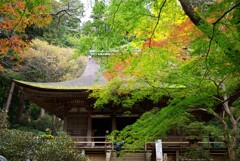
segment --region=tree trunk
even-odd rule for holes
[[[235,44],[228,38],[228,36],[216,27],[219,22],[231,11],[235,9],[235,10],[239,8],[240,4],[240,3],[236,4],[235,5],[230,7],[229,10],[222,14],[222,17],[221,17],[214,22],[213,23],[209,23],[207,22],[199,16],[197,12],[195,12],[193,6],[191,6],[190,0],[178,0],[180,3],[185,13],[195,25],[195,26],[203,32],[211,41],[213,40],[223,51],[223,52],[231,58],[234,63],[234,64],[239,65],[238,59],[239,55],[238,56],[239,51],[234,49]],[[218,39],[213,39],[214,37],[218,37]],[[202,28],[201,24],[205,24],[203,26]]]
[[[232,136],[230,139],[230,146],[228,148],[229,161],[237,161],[237,128],[238,128],[237,124],[233,124],[232,133],[231,132]]]
[[[220,84],[223,92],[223,101],[224,101],[223,105],[223,109],[226,113],[229,116],[227,116],[232,125],[232,128],[231,137],[230,134],[228,131],[228,129],[225,129],[226,135],[225,134],[225,139],[227,143],[226,143],[228,151],[228,155],[229,161],[237,161],[237,138],[236,140],[237,135],[237,131],[238,125],[237,121],[234,117],[233,113],[232,112],[230,109],[229,102],[228,103],[229,96],[227,94],[228,92],[226,87],[225,82],[221,82]]]
[[[188,1],[190,0],[179,0],[180,3],[185,13],[196,26],[198,26],[201,19],[199,16],[198,17],[194,11],[194,8],[192,7],[190,2]]]
[[[230,146],[232,147],[228,148],[228,151],[229,161],[237,161],[237,155],[236,151],[237,151],[236,147]]]

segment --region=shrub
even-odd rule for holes
[[[65,133],[60,133],[54,137],[46,137],[43,135],[38,135],[30,132],[26,132],[18,130],[11,130],[5,129],[0,131],[0,154],[7,158],[10,161],[20,161],[28,159],[34,159],[40,161],[85,161],[88,159],[80,153],[77,149],[75,144],[71,138]]]
[[[197,147],[193,148],[191,148],[186,151],[180,158],[181,161],[187,160],[190,159],[193,161],[196,161],[200,159],[205,159],[203,160],[209,161],[211,160],[211,156],[210,156],[209,152],[201,148]]]
[[[67,135],[64,133],[59,133],[57,137],[45,138],[41,138],[40,144],[39,145],[36,150],[37,155],[36,153],[37,160],[46,161],[70,161],[81,161],[86,160],[85,156],[81,155],[77,149],[76,151],[76,146],[72,139]]]
[[[5,129],[0,132],[0,143],[1,141],[0,148],[0,154],[6,157],[8,160],[13,161],[21,161],[30,157],[34,154],[31,153],[33,139],[34,137],[33,133],[20,131],[21,130],[9,130]]]
[[[7,113],[2,110],[0,110],[0,130],[3,129],[4,129],[8,128],[9,124],[8,121],[8,117]]]
[[[45,131],[46,128],[52,127],[52,116],[45,114],[47,115],[45,115],[41,117],[36,120],[34,120],[32,121],[32,125],[34,129],[37,129],[41,131]]]

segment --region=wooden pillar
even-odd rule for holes
[[[111,131],[112,131],[116,130],[117,126],[116,128],[116,116],[114,115],[113,114],[111,118],[112,122],[112,126],[111,129],[112,127]]]
[[[25,105],[25,100],[24,93],[21,92],[20,100],[20,104],[18,110],[18,119],[19,121],[22,120],[22,116]]]
[[[64,121],[63,130],[66,132],[68,132],[67,129],[68,120],[67,122],[68,119],[65,115],[64,117]]]
[[[92,142],[93,140],[92,136],[93,138],[92,133],[92,123],[91,112],[89,112],[88,115],[88,125],[87,136],[87,140],[88,142]],[[87,146],[92,146],[93,148],[94,144],[90,144]]]
[[[13,93],[15,86],[15,82],[12,82],[11,86],[8,97],[6,104],[6,106],[4,110],[6,111],[4,112],[8,112],[10,105]]]

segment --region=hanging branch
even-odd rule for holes
[[[77,8],[71,9],[70,10],[70,5],[68,1],[68,5],[67,9],[63,9],[57,12],[58,13],[53,13],[50,15],[54,16],[58,16],[58,21],[58,25],[60,22],[62,17],[66,14],[70,16],[72,16],[74,15],[68,12],[71,12],[77,10]],[[61,15],[59,16],[57,15]]]
[[[228,11],[224,12],[222,16],[213,23],[211,24],[213,25],[212,30],[212,34],[210,38],[209,36],[210,40],[209,45],[208,47],[208,50],[205,57],[207,60],[208,55],[209,55],[212,43],[215,33],[216,30],[215,29],[217,24],[230,12],[237,7],[240,6],[240,2],[239,4],[237,4],[229,9]]]
[[[111,27],[109,32],[108,32],[106,36],[108,36],[108,35],[114,27],[115,20],[116,14],[117,13],[119,9],[121,4],[122,4],[123,1],[122,0],[118,3],[117,8],[113,14],[112,23],[112,27]]]
[[[214,22],[215,23],[210,24],[205,21],[195,12],[193,7],[190,4],[188,0],[178,0],[180,3],[185,13],[191,20],[195,25],[196,26],[210,39],[209,48],[207,53],[205,57],[207,57],[210,51],[210,48],[212,44],[213,39],[215,35],[215,29],[217,24],[230,12],[234,9],[240,6],[240,4],[239,3],[230,8],[228,11],[224,12],[222,16]],[[212,33],[211,35],[207,33],[204,29],[200,27],[201,21],[202,20],[203,20],[202,23],[208,25],[208,27],[212,27],[210,26],[213,25],[212,28]],[[217,40],[215,40],[215,43],[219,45],[221,48],[221,42]],[[227,53],[232,50],[229,46],[226,50]],[[221,35],[226,38],[227,38],[226,35],[222,34]]]
[[[164,1],[161,6],[159,10],[158,17],[157,16],[157,21],[154,28],[149,41],[149,48],[151,45],[151,41],[153,37],[157,27],[159,23],[162,11],[164,6],[166,2],[166,0],[164,0]]]

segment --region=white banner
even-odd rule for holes
[[[156,152],[156,161],[163,161],[163,156],[162,145],[162,141],[163,140],[159,139],[155,142]]]

